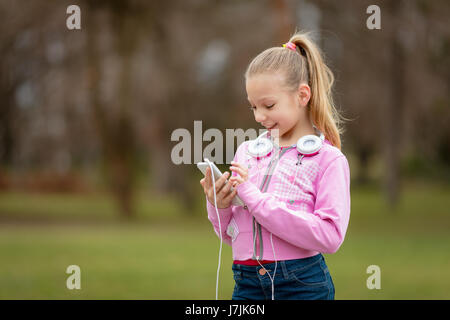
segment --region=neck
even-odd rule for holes
[[[281,136],[279,140],[279,146],[281,147],[290,146],[297,143],[298,139],[306,135],[313,134],[315,134],[315,131],[308,117],[302,121],[299,121],[295,126]]]

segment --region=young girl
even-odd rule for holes
[[[227,183],[229,173],[225,172],[216,182],[216,200],[209,168],[205,177],[200,182],[206,194],[208,216],[217,234],[221,234],[224,241],[232,246],[234,263],[232,267],[235,283],[232,299],[334,299],[335,290],[331,276],[322,253],[335,253],[343,242],[350,217],[350,183],[348,162],[342,152],[338,124],[339,117],[334,107],[331,94],[333,75],[322,59],[319,49],[307,34],[296,32],[285,45],[265,50],[252,60],[245,74],[247,96],[256,121],[267,128],[266,137],[242,143],[238,148],[230,170],[234,173]],[[246,206],[235,206],[230,203],[237,194]],[[215,199],[220,217],[220,224],[216,213]],[[232,185],[235,191],[229,192]]]

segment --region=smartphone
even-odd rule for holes
[[[205,175],[206,175],[206,168],[210,167],[209,166],[208,162],[204,161],[206,162],[201,162],[197,163],[197,166],[200,171]],[[211,162],[213,168],[214,178],[216,182],[222,175],[222,173],[221,172],[213,162]],[[233,205],[238,206],[244,206],[244,202],[240,199],[238,195],[237,195],[233,198],[232,203]],[[234,189],[235,188],[231,187],[230,191],[233,191]]]

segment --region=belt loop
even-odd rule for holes
[[[288,280],[289,277],[286,265],[286,261],[282,260],[283,261],[278,261],[278,263],[280,263],[284,279],[287,280]]]

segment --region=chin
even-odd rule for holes
[[[271,129],[270,132],[271,136],[277,137],[280,136],[280,130],[277,128],[273,129]]]

